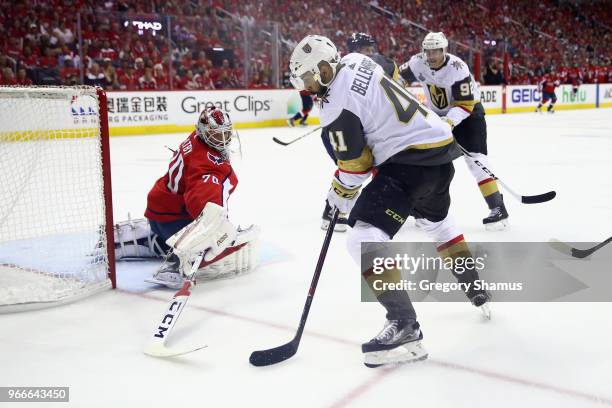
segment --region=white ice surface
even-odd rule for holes
[[[250,274],[231,280],[208,282],[197,285],[171,340],[172,345],[208,344],[209,348],[167,361],[144,356],[142,350],[173,292],[144,285],[141,280],[155,269],[157,262],[119,264],[120,289],[54,309],[0,316],[0,386],[69,386],[71,403],[44,405],[79,407],[243,407],[370,407],[374,406],[449,407],[583,407],[612,406],[612,305],[608,303],[493,303],[493,321],[484,323],[475,309],[467,303],[417,303],[416,308],[425,335],[424,344],[430,354],[429,361],[388,369],[371,370],[363,366],[359,344],[376,335],[385,318],[381,306],[361,303],[359,272],[344,248],[345,235],[334,235],[298,355],[280,365],[264,368],[251,367],[248,362],[250,351],[277,346],[292,339],[324,235],[318,226],[333,167],[316,134],[285,148],[272,142],[272,136],[284,138],[300,135],[305,129],[272,128],[241,131],[244,157],[234,163],[241,183],[230,202],[232,222],[262,225],[262,267]],[[488,211],[466,166],[458,159],[452,189],[452,213],[468,241],[542,241],[553,237],[568,241],[600,241],[612,234],[610,216],[612,205],[612,110],[561,111],[553,115],[521,114],[487,116],[491,165],[498,176],[521,193],[532,194],[555,189],[559,195],[550,203],[526,206],[506,197],[512,227],[504,232],[485,233],[480,220]],[[165,170],[171,154],[163,145],[174,147],[186,136],[182,134],[111,139],[115,221],[143,215],[148,189]],[[427,240],[410,222],[397,240]]]

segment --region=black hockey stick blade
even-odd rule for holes
[[[555,198],[556,196],[556,192],[554,191],[549,191],[549,192],[537,195],[525,196],[521,196],[521,202],[525,204],[534,204],[546,202],[551,200]]]
[[[297,353],[298,343],[296,337],[291,341],[281,346],[266,350],[254,351],[249,358],[249,362],[253,365],[259,367],[276,364],[290,358]]]
[[[292,142],[286,143],[288,142],[284,142],[277,138],[278,137],[273,137],[273,141],[281,145],[286,146],[290,144]]]
[[[340,212],[336,209],[329,224],[323,244],[307,296],[300,320],[300,324],[294,337],[291,341],[285,344],[271,349],[255,351],[251,353],[249,360],[251,364],[258,367],[267,366],[279,363],[288,359],[295,355],[298,349],[312,302],[323,266],[324,261],[328,250],[337,220]]]
[[[604,241],[589,249],[583,249],[585,250],[575,248],[571,248],[571,255],[576,258],[585,258],[609,243],[612,242],[612,236]]]

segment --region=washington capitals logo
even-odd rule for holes
[[[223,161],[222,157],[216,156],[208,152],[207,155],[209,160],[216,165],[220,165],[224,162]]]

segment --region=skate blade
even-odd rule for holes
[[[385,365],[410,363],[424,360],[428,358],[428,353],[420,342],[420,341],[413,342],[402,345],[390,350],[387,350],[364,353],[364,365],[370,368],[375,368]]]
[[[485,320],[490,321],[491,319],[491,310],[489,306],[488,302],[478,307],[482,315]]]
[[[499,231],[503,230],[507,228],[509,224],[507,219],[505,219],[500,221],[492,223],[486,224],[485,225],[485,230],[490,231]]]

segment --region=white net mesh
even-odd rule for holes
[[[68,301],[109,286],[105,232],[105,212],[98,95],[93,87],[34,87],[28,88],[0,87],[0,312],[12,309]]]

